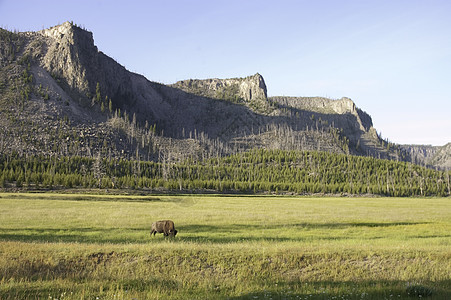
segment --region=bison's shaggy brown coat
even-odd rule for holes
[[[177,230],[175,230],[174,223],[173,221],[169,220],[160,220],[162,221],[157,221],[153,223],[152,223],[150,235],[152,236],[153,233],[154,237],[156,233],[163,233],[165,237],[166,236],[171,236],[175,237],[176,233],[177,235]]]

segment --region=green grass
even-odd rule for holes
[[[451,299],[451,201],[447,198],[331,198],[255,196],[135,196],[44,194],[0,194],[0,299],[52,298],[63,299],[333,299],[409,299],[429,297],[429,299]],[[173,219],[179,233],[176,238],[149,237],[150,223],[160,219]]]

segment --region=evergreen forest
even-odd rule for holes
[[[21,156],[17,154],[4,154],[0,156],[0,188],[7,189],[47,190],[72,188],[83,189],[118,189],[160,192],[177,191],[185,193],[206,193],[294,194],[378,195],[402,197],[413,196],[450,196],[450,171],[440,171],[404,162],[316,151],[291,151],[258,149],[228,156],[198,160],[190,158],[180,162],[157,162],[96,157],[91,158],[72,156],[61,157],[33,156]]]

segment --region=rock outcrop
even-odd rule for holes
[[[445,145],[440,147],[435,155],[430,161],[430,165],[433,166],[439,167],[441,169],[447,170],[451,170],[451,143],[449,143]]]
[[[359,130],[365,131],[369,131],[373,126],[371,117],[367,113],[356,107],[355,103],[350,98],[344,97],[338,100],[321,97],[271,97],[270,100],[284,107],[292,107],[304,111],[310,111],[326,115],[344,115],[348,114],[354,116]]]
[[[89,85],[88,74],[86,67],[92,63],[93,57],[98,51],[94,44],[92,33],[81,29],[68,22],[66,22],[61,25],[53,27],[49,29],[44,29],[38,33],[47,38],[48,49],[42,61],[43,65],[47,70],[51,71],[53,76],[57,77],[64,78],[71,89],[75,90],[84,95],[90,93],[92,89]]]
[[[38,34],[45,38],[45,46],[43,50],[45,54],[40,64],[55,78],[59,80],[66,88],[70,90],[74,99],[81,103],[84,101],[88,103],[93,99],[99,86],[102,97],[107,97],[113,101],[114,107],[130,110],[137,101],[135,78],[140,76],[132,73],[97,49],[94,43],[93,34],[69,22],[66,22],[61,25],[39,31]]]
[[[257,73],[254,75],[243,78],[217,79],[206,79],[204,80],[194,79],[179,81],[171,86],[200,96],[218,99],[229,100],[238,103],[247,103],[267,101],[267,89],[263,77]]]
[[[237,84],[239,84],[239,93],[240,97],[243,97],[245,101],[249,101],[266,100],[267,98],[267,90],[266,85],[262,76],[257,72],[255,75],[247,77],[243,80],[228,80],[232,84],[234,84],[233,81]]]
[[[444,170],[451,170],[451,142],[443,146],[421,145],[400,145],[410,156],[411,161],[416,164],[432,167],[438,168]]]

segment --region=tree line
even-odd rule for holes
[[[228,156],[198,160],[190,158],[180,162],[165,161],[161,162],[132,160],[109,158],[102,158],[100,154],[93,158],[72,156],[63,157],[38,155],[26,157],[15,154],[0,154],[0,188],[13,188],[46,189],[69,188],[133,189],[156,190],[177,190],[185,192],[202,192],[209,191],[220,192],[313,194],[317,193],[332,194],[370,194],[392,196],[450,196],[450,171],[438,171],[409,163],[365,157],[316,151],[291,151],[258,149]]]

